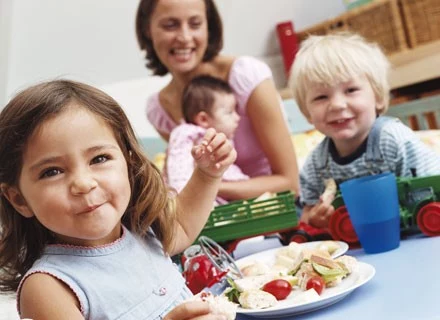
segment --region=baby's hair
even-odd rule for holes
[[[356,76],[366,76],[371,85],[377,100],[383,104],[383,109],[377,110],[378,114],[387,112],[389,101],[389,92],[390,88],[388,80],[388,74],[390,66],[389,62],[384,53],[376,43],[368,42],[360,35],[348,33],[337,33],[321,36],[310,36],[302,42],[293,64],[289,81],[289,87],[292,89],[294,97],[302,113],[309,119],[309,114],[307,110],[305,98],[308,86],[312,83],[317,83],[332,86],[338,83],[347,81]]]
[[[227,82],[221,79],[207,75],[200,75],[192,79],[185,88],[182,97],[182,110],[184,118],[187,123],[194,123],[194,118],[199,112],[204,111],[211,115],[212,115],[211,111],[215,100],[215,93],[233,94],[233,91]]]
[[[105,121],[112,130],[127,162],[131,189],[131,199],[122,219],[123,224],[135,233],[145,236],[151,227],[157,237],[162,243],[165,251],[169,251],[172,244],[172,235],[176,226],[174,201],[162,179],[160,172],[145,156],[125,113],[115,100],[100,90],[85,84],[67,80],[56,80],[35,85],[20,92],[7,104],[0,114],[0,185],[3,193],[6,187],[18,187],[19,180],[23,164],[23,156],[29,137],[44,124],[46,120],[56,117],[70,108],[84,108]],[[24,274],[41,255],[45,246],[54,241],[53,234],[34,218],[26,218],[17,212],[4,195],[0,193],[0,291],[15,291]]]

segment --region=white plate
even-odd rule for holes
[[[239,313],[249,315],[260,318],[270,318],[288,316],[309,312],[326,307],[343,299],[355,289],[368,282],[375,275],[375,268],[371,265],[362,262],[358,262],[359,266],[358,270],[345,278],[338,286],[331,288],[325,288],[318,300],[306,303],[296,304],[293,300],[295,296],[303,292],[295,289],[285,300],[278,301],[276,306],[265,309],[246,309],[239,307],[237,311]],[[236,262],[240,265],[249,263],[245,260],[260,261],[272,265],[275,260],[275,253],[277,249],[271,249],[243,258]],[[309,246],[310,242],[308,243],[304,243],[305,246]]]
[[[256,253],[242,258],[235,261],[240,268],[244,267],[246,265],[253,263],[257,261],[265,262],[271,265],[275,264],[275,253],[282,247],[275,248]],[[336,258],[344,254],[348,251],[349,247],[347,243],[340,241],[334,241],[339,244],[339,248],[331,256],[332,258]],[[321,243],[326,241],[312,241],[299,244],[305,249],[309,249],[309,250],[318,248]]]

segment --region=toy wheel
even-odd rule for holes
[[[240,270],[236,264],[234,259],[217,243],[213,240],[208,237],[204,236],[200,236],[199,241],[201,248],[203,252],[217,269],[222,272],[230,272],[237,277],[242,278],[243,276]]]
[[[345,205],[336,209],[330,218],[329,224],[329,228],[331,235],[335,240],[339,240],[347,242],[349,244],[357,244],[359,241],[352,224],[350,219]]]
[[[306,231],[302,230],[297,230],[291,233],[290,233],[288,241],[289,243],[292,242],[302,243],[311,241],[312,239],[312,238]]]
[[[440,235],[440,202],[433,202],[427,204],[420,209],[417,215],[417,224],[420,229],[425,235],[430,236],[435,236]]]

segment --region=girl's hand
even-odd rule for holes
[[[221,177],[226,169],[236,161],[237,154],[231,143],[223,133],[217,133],[215,129],[209,127],[204,137],[201,144],[194,146],[192,150],[192,155],[195,160],[196,165],[206,174],[216,178]]]
[[[215,315],[210,313],[209,303],[205,302],[197,301],[193,301],[191,302],[187,302],[180,305],[176,307],[163,318],[165,320],[226,320],[226,317],[222,315]]]

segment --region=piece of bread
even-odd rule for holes
[[[334,179],[330,178],[331,179],[326,179],[324,182],[325,186],[325,190],[324,191],[321,195],[321,198],[322,202],[330,204],[332,202],[337,191],[337,187],[336,183]]]
[[[228,300],[228,298],[224,296],[215,296],[211,293],[202,291],[190,299],[196,301],[204,301],[209,303],[210,309],[212,314],[223,315],[228,319],[226,320],[232,320],[236,319],[236,313],[238,305]]]
[[[274,306],[278,303],[276,299],[272,294],[261,290],[254,289],[250,290],[244,292],[240,294],[239,301],[240,305],[244,308],[251,309],[262,309]]]

